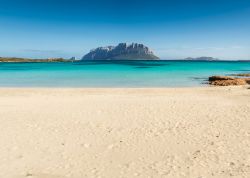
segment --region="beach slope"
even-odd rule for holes
[[[205,87],[203,88],[135,89],[68,89],[52,88],[48,89],[32,88],[0,88],[0,95],[0,177],[9,178],[95,178],[144,178],[148,177],[157,178],[182,178],[186,177],[199,178],[217,177],[222,178],[234,177],[241,178],[250,176],[250,90],[245,87]]]

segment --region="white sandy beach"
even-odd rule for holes
[[[19,88],[0,88],[0,178],[111,178],[208,178],[212,177],[219,178],[250,178],[250,90],[245,87],[205,87],[203,88],[133,89],[101,89]]]

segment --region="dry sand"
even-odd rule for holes
[[[220,88],[207,87],[203,88],[157,89],[48,89],[23,88],[13,89],[4,88],[0,89],[0,178],[98,178],[150,178],[208,178],[212,177],[221,178],[235,177],[240,178],[250,178],[250,90],[245,87],[224,87]]]

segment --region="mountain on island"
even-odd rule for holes
[[[219,59],[211,57],[207,57],[203,56],[203,57],[192,58],[192,57],[185,58],[184,60],[191,60],[204,61],[218,61]]]
[[[156,56],[155,56],[153,52],[146,46],[142,44],[135,43],[129,44],[125,43],[121,43],[116,46],[114,46],[100,47],[92,50],[81,59],[84,60],[153,60],[160,59]]]

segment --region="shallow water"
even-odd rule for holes
[[[212,75],[228,75],[238,73],[250,73],[250,62],[222,61],[215,61],[211,62],[205,61],[84,61],[86,62],[63,63],[0,63],[0,86],[3,87],[182,87],[201,86],[205,83],[207,78]]]

